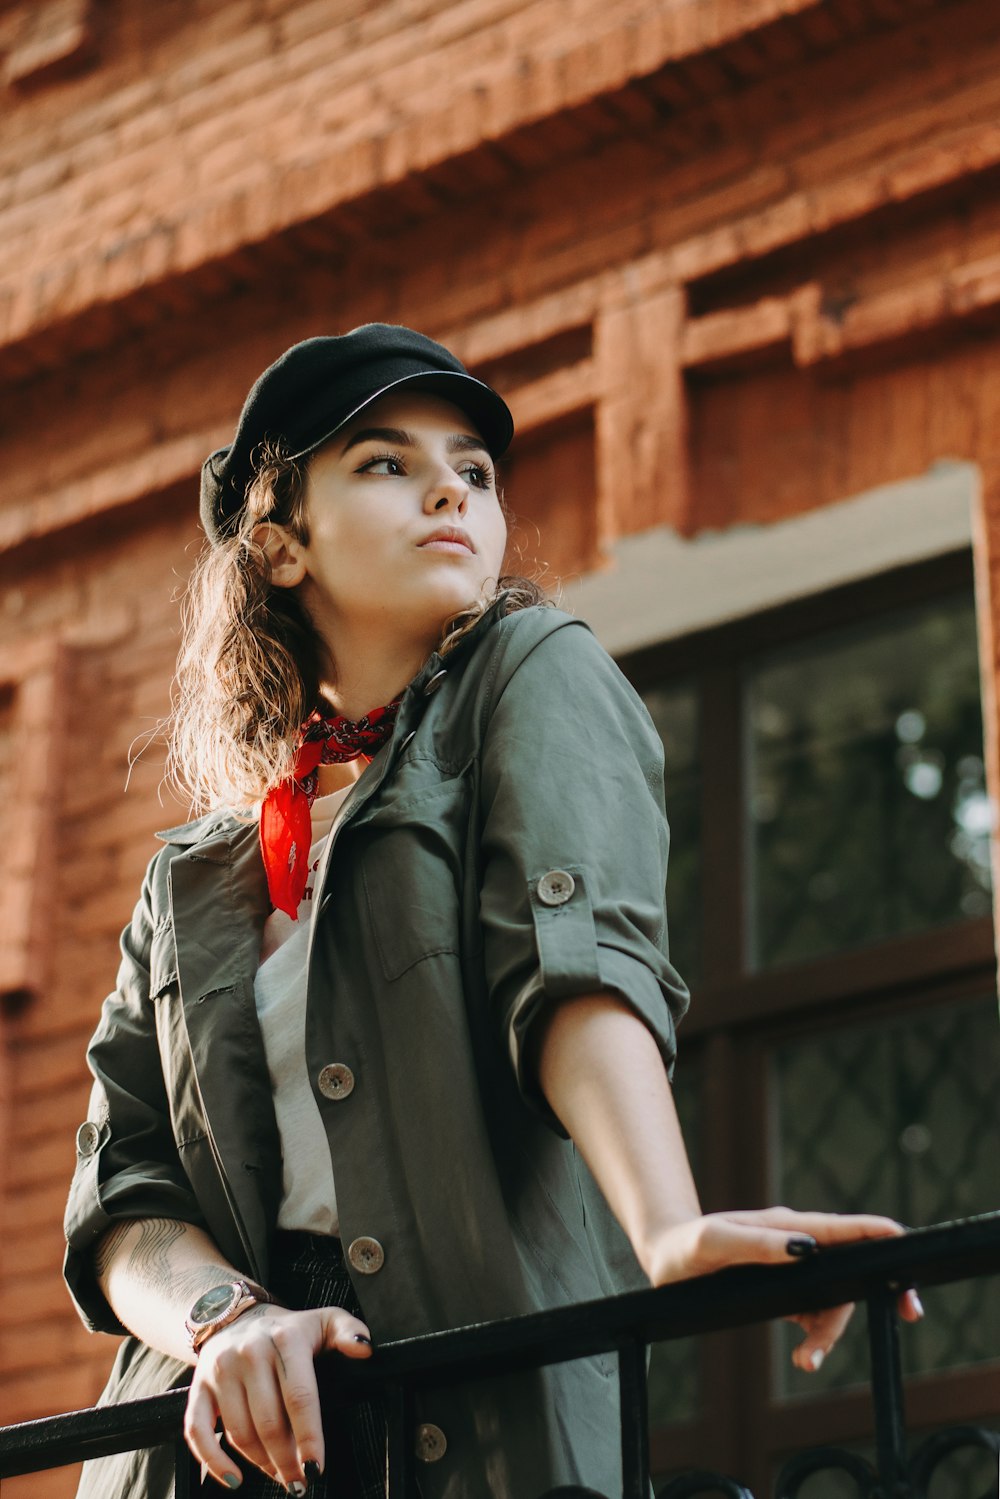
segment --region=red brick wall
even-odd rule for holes
[[[819,0],[682,0],[666,6],[631,0],[381,0],[378,5],[328,5],[322,0],[223,0],[186,6],[127,0],[106,7],[95,0],[39,0],[14,6],[0,45],[6,52],[9,115],[0,169],[9,189],[0,225],[0,334],[13,343],[56,320],[239,247],[409,178],[408,206],[424,196],[412,179],[438,165],[562,113],[675,59],[684,59],[782,16],[821,11]],[[48,32],[51,51],[63,51],[60,86],[45,88],[46,75],[31,72],[31,46]],[[548,147],[562,154],[580,141],[580,128],[567,121],[548,130]]]
[[[43,985],[35,998],[3,1020],[6,1071],[4,1236],[0,1312],[3,1329],[2,1410],[8,1420],[91,1403],[114,1350],[113,1340],[89,1336],[75,1315],[69,1316],[60,1273],[62,1249],[56,1229],[62,1214],[76,1126],[84,1115],[89,1082],[83,1055],[101,1000],[114,983],[118,935],[130,913],[153,843],[152,830],[179,820],[183,810],[168,798],[156,801],[163,757],[155,746],[135,766],[126,792],[129,756],[167,710],[169,677],[176,647],[174,594],[194,528],[190,519],[173,506],[152,525],[94,529],[23,567],[5,591],[2,660],[18,662],[25,638],[57,635],[64,643],[58,713],[21,752],[55,734],[55,771],[49,790],[53,857],[36,897],[49,942]],[[4,798],[2,832],[17,828],[21,808]],[[32,1494],[46,1492],[45,1481],[18,1480]]]
[[[114,1344],[83,1333],[59,1281],[61,1218],[75,1131],[87,1103],[83,1055],[152,844],[151,831],[184,815],[175,802],[156,802],[163,752],[154,743],[124,790],[131,747],[164,713],[176,644],[176,601],[195,542],[196,474],[203,456],[229,433],[247,386],[293,340],[374,318],[412,322],[449,341],[510,396],[522,432],[506,474],[517,517],[511,561],[547,568],[546,581],[599,566],[620,534],[669,522],[685,533],[747,521],[768,522],[918,472],[942,456],[972,459],[984,472],[984,506],[977,540],[990,787],[999,794],[995,625],[1000,617],[1000,14],[992,0],[388,0],[380,5],[204,0],[193,5],[75,0],[0,5],[0,835],[46,856],[4,861],[24,915],[6,924],[0,965],[36,978],[36,993],[8,1003],[0,1023],[3,1218],[7,1227],[0,1266],[0,1413],[11,1420],[90,1402],[100,1389]],[[9,1483],[10,1498],[54,1499],[71,1491],[72,1474]],[[31,727],[38,700],[62,705],[52,739]],[[23,759],[42,751],[47,773],[33,791],[23,776]],[[29,713],[24,682],[49,681]]]

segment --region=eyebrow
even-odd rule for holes
[[[342,449],[341,456],[347,453],[350,449],[367,441],[375,440],[400,446],[413,448],[420,445],[419,439],[413,434],[401,429],[386,427],[374,427],[360,430],[350,437]],[[449,453],[468,451],[488,452],[486,446],[482,439],[468,434],[456,433],[449,435],[446,441],[446,448]]]

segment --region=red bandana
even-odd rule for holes
[[[261,846],[271,903],[297,921],[298,907],[304,893],[308,872],[308,855],[312,839],[310,810],[318,792],[318,765],[347,762],[361,755],[370,760],[378,748],[391,737],[403,694],[385,706],[374,709],[355,722],[343,716],[324,719],[316,710],[301,728],[293,775],[268,793],[262,805],[260,820]]]

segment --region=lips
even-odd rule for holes
[[[421,542],[419,546],[425,546],[432,542],[440,541],[456,543],[462,545],[472,552],[476,550],[469,534],[459,528],[451,527],[442,527],[433,532]]]

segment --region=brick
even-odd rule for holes
[[[63,1410],[83,1409],[93,1403],[103,1381],[95,1383],[94,1373],[88,1365],[74,1366],[72,1362],[64,1360],[61,1364],[42,1371],[21,1374],[5,1388],[1,1387],[5,1421],[31,1420]],[[22,1488],[26,1499],[38,1494],[37,1479],[33,1477],[22,1480],[4,1480],[4,1499],[14,1492],[14,1483],[36,1486]],[[103,1336],[100,1340],[108,1371],[117,1347],[118,1341]],[[58,1405],[53,1410],[53,1392],[57,1385],[59,1393]]]
[[[51,1319],[62,1317],[67,1320],[74,1316],[69,1295],[62,1278],[43,1273],[7,1280],[0,1287],[0,1323],[6,1328],[20,1329],[25,1326],[30,1328],[36,1317]]]
[[[198,32],[164,29],[158,68],[89,104],[84,136],[75,131],[68,169],[76,182],[86,179],[86,212],[134,233],[146,215],[157,222],[157,242],[163,246],[163,204],[191,198],[169,186],[180,153],[209,183],[220,177],[235,191],[247,158],[266,153],[275,164],[308,133],[309,123],[291,128],[296,97],[283,82],[291,67],[314,89],[323,69],[329,74],[321,94],[332,111],[360,74],[367,90],[382,76],[392,101],[421,112],[421,123],[401,117],[385,152],[367,152],[369,169],[381,167],[388,180],[514,125],[507,102],[516,97],[530,116],[559,110],[569,93],[582,99],[605,87],[618,87],[631,68],[652,67],[670,53],[694,52],[744,32],[776,14],[775,5],[762,5],[738,18],[722,4],[691,0],[665,18],[633,6],[578,6],[584,38],[563,57],[537,43],[545,34],[541,8],[530,11],[531,25],[509,5],[446,7],[423,22],[426,52],[408,45],[405,28],[393,24],[391,6],[352,21],[352,47],[343,46],[343,17],[318,12],[292,20],[293,12],[283,12],[277,30],[252,7],[231,3],[199,21]],[[121,297],[150,275],[166,275],[171,262],[163,255],[108,262],[88,290],[88,276],[73,273],[74,300],[37,298],[34,316],[51,320],[80,306],[80,296]],[[227,214],[220,212],[177,227],[180,265],[195,265],[233,241],[226,237]],[[321,212],[337,199],[335,159],[317,160],[311,186],[304,191],[301,212]],[[176,133],[179,150],[148,171],[142,152]],[[347,189],[358,195],[379,176],[361,172],[362,155],[355,151]],[[466,80],[464,91],[452,90],[448,109],[438,107],[437,86],[441,75]],[[130,200],[119,185],[133,171],[143,201]],[[27,330],[29,301],[13,313],[13,331]],[[106,192],[103,176],[117,173],[118,192]],[[108,150],[110,130],[125,127],[114,151]],[[163,104],[185,110],[170,124]],[[353,119],[371,115],[360,100]],[[58,225],[69,225],[76,215],[61,212]],[[505,25],[512,40],[498,49]],[[132,141],[142,141],[143,151],[129,153]],[[14,248],[10,222],[3,242]]]
[[[17,1233],[9,1233],[5,1246],[4,1274],[14,1276],[41,1270],[54,1275],[60,1275],[65,1246],[65,1240],[61,1234]]]
[[[688,322],[684,331],[682,354],[684,364],[688,366],[711,364],[753,351],[761,351],[787,341],[791,334],[791,314],[788,302],[778,298],[767,298],[746,308],[721,312]]]
[[[13,39],[4,61],[3,76],[7,85],[23,85],[62,70],[83,58],[93,39],[90,0],[40,0],[24,11],[25,21]]]

